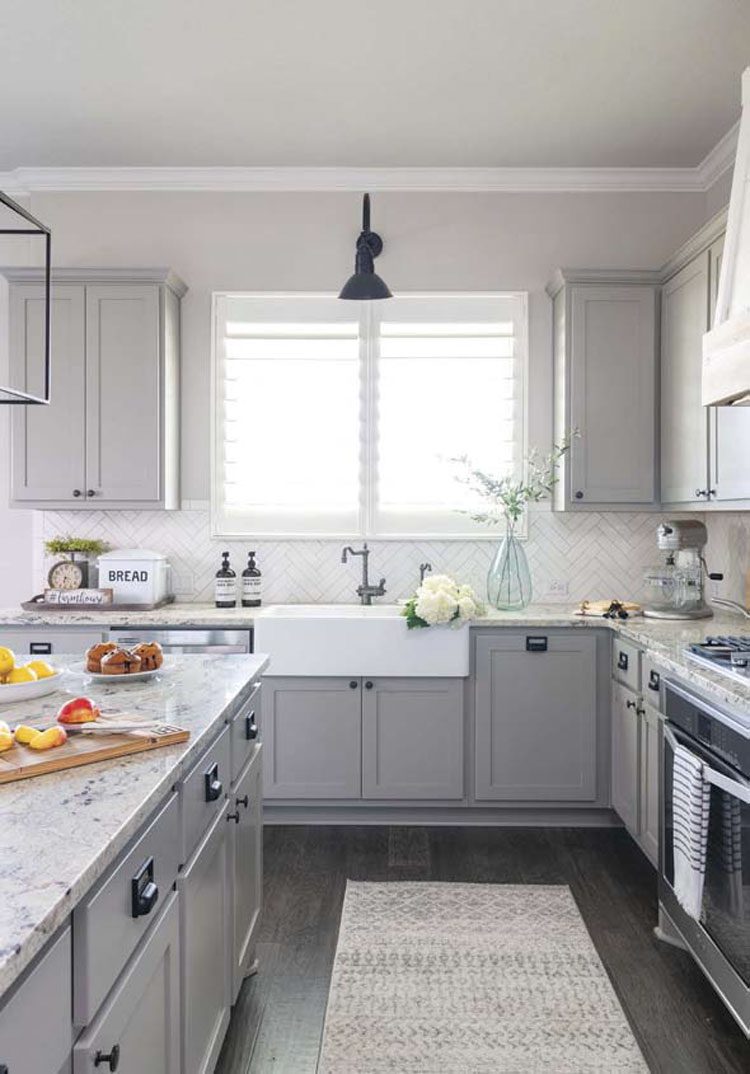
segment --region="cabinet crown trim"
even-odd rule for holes
[[[182,298],[188,289],[187,285],[171,268],[114,268],[81,266],[79,267],[55,267],[52,271],[52,284],[61,283],[104,284],[109,283],[162,284],[169,288],[178,298]],[[4,276],[10,283],[39,283],[44,281],[44,270],[38,267],[0,266],[0,275]]]
[[[725,207],[708,220],[705,224],[682,245],[663,266],[661,272],[662,282],[666,282],[695,258],[716,242],[726,232],[728,213],[728,207]]]
[[[656,270],[602,269],[577,269],[561,268],[556,271],[546,287],[546,291],[550,298],[554,298],[566,285],[582,285],[621,286],[625,285],[642,286],[658,286],[661,282],[661,272]]]

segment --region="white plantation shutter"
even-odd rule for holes
[[[221,535],[443,537],[492,534],[465,514],[480,506],[455,479],[450,458],[465,454],[492,473],[519,472],[522,465],[527,302],[524,294],[475,295],[406,295],[381,303],[348,303],[329,296],[218,295],[215,299],[213,530]]]

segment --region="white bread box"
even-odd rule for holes
[[[113,589],[113,600],[115,604],[153,605],[165,600],[170,594],[170,567],[164,555],[157,552],[141,549],[122,549],[102,554],[99,558],[99,587]]]

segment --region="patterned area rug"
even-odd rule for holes
[[[568,887],[414,882],[367,883],[349,882],[347,886],[317,1074],[582,1074],[644,1074],[648,1069]]]

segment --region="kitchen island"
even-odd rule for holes
[[[247,709],[267,660],[263,655],[171,656],[158,680],[142,683],[102,685],[84,681],[83,675],[69,673],[61,691],[39,701],[0,707],[0,717],[12,724],[50,722],[67,695],[87,694],[106,711],[116,710],[155,718],[190,730],[190,739],[183,744],[0,786],[0,828],[2,832],[2,857],[0,861],[0,1054],[4,1043],[3,998],[53,935],[61,931],[89,897],[133,847],[138,858],[138,841],[168,813],[170,821],[161,828],[170,835],[166,849],[181,872],[205,831],[216,823],[221,836],[244,832],[241,823],[226,825],[227,795],[251,768],[260,772],[258,735]],[[198,795],[191,796],[191,772],[205,764],[210,767],[215,754],[218,767],[213,774],[216,800],[205,819],[196,817],[196,802],[203,802],[203,770],[193,780]],[[110,927],[114,950],[89,952],[94,964],[108,958],[117,969],[121,928],[116,921]],[[155,913],[142,919],[145,931],[170,900],[176,875],[160,891]],[[74,964],[79,938],[83,944],[87,927],[94,938],[95,899],[73,942]],[[83,1018],[75,994],[76,972],[73,968],[75,1027],[89,1026],[97,1011]],[[248,733],[235,750],[232,723],[248,718]],[[123,877],[123,904],[129,912],[131,876]],[[55,658],[58,665],[80,661],[79,656]],[[122,964],[132,952],[123,950]],[[260,818],[259,794],[255,817]]]

